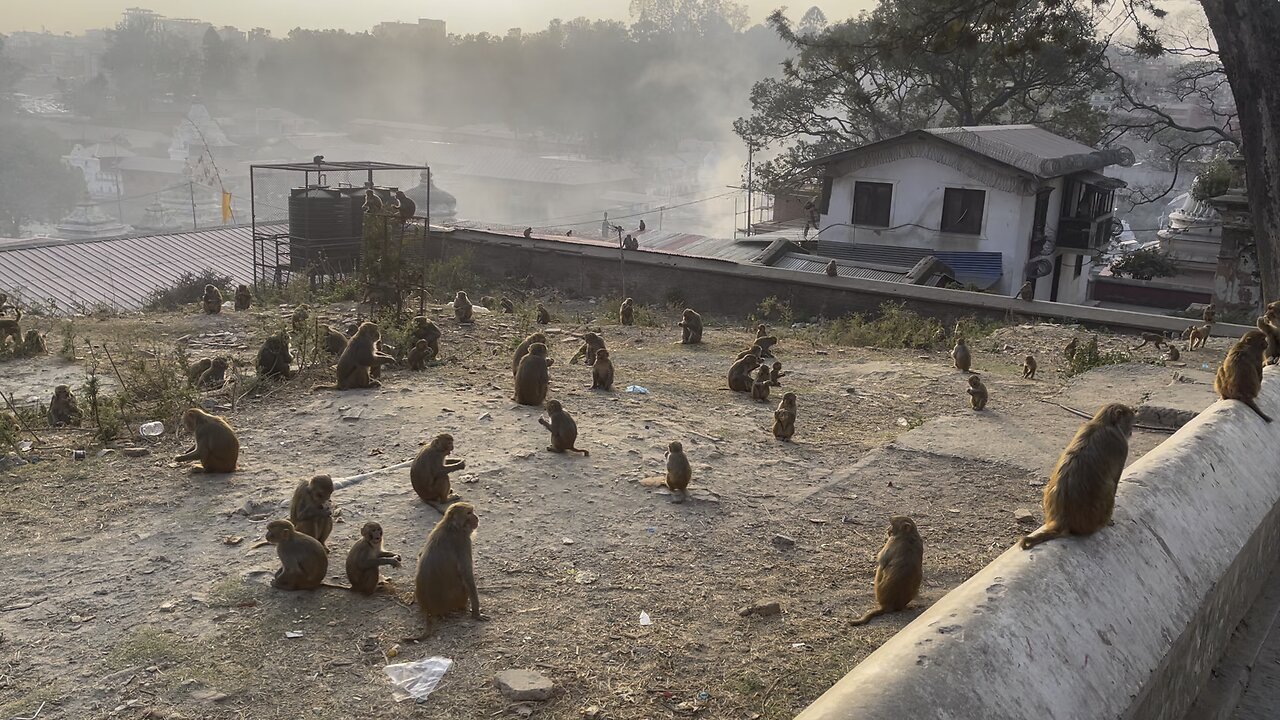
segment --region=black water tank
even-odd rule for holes
[[[289,201],[289,224],[291,264],[294,269],[302,269],[319,262],[322,258],[346,266],[353,264],[360,254],[363,229],[363,188],[308,187],[291,189]]]

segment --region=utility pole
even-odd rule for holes
[[[747,186],[746,227],[746,233],[749,237],[752,233],[753,185],[753,163],[754,141],[748,140]]]

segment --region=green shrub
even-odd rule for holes
[[[1129,277],[1139,280],[1150,280],[1161,277],[1171,277],[1177,274],[1178,269],[1171,256],[1157,248],[1148,248],[1129,253],[1110,265],[1112,273],[1121,277]]]
[[[1132,361],[1132,356],[1127,351],[1108,351],[1104,352],[1100,350],[1096,335],[1083,345],[1076,348],[1075,352],[1067,358],[1065,374],[1068,378],[1088,371],[1095,368],[1110,365],[1127,363]]]
[[[197,274],[186,272],[170,285],[152,290],[145,305],[146,310],[174,310],[184,305],[195,303],[201,299],[206,285],[211,284],[218,288],[226,295],[231,287],[231,277],[221,275],[210,269],[206,269]]]

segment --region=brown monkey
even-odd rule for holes
[[[308,480],[300,482],[295,489],[291,500],[289,520],[293,523],[296,531],[314,538],[322,544],[326,542],[333,528],[333,516],[331,498],[334,488],[333,479],[328,475],[317,475]]]
[[[687,496],[687,488],[691,480],[692,472],[690,463],[683,449],[682,443],[678,441],[671,441],[666,454],[666,477],[665,481],[666,487],[675,493],[679,493],[680,501],[684,500]]]
[[[536,320],[537,324],[546,325],[551,322],[551,317],[547,309],[540,303],[536,307]]]
[[[770,367],[765,364],[761,364],[750,390],[752,399],[758,402],[767,402],[769,394]]]
[[[752,373],[761,363],[759,357],[754,354],[749,354],[735,362],[728,371],[728,385],[730,390],[741,392],[751,392],[753,383]]]
[[[234,310],[241,311],[247,310],[251,307],[252,299],[251,293],[247,285],[241,284],[237,286],[234,298]]]
[[[430,351],[424,359],[429,362],[436,359],[440,353],[439,342],[442,336],[442,332],[436,324],[428,318],[419,315],[412,320],[414,324],[410,337],[415,340],[426,340]]]
[[[512,366],[513,376],[517,373],[521,359],[528,354],[529,348],[536,343],[541,343],[545,346],[547,342],[546,336],[540,332],[536,332],[525,338],[515,349],[513,353]]]
[[[763,350],[759,346],[753,345],[749,348],[742,351],[736,356],[735,361],[744,359],[749,356],[755,357],[755,358],[760,361]]]
[[[327,352],[333,355],[340,355],[345,349],[348,342],[348,338],[345,334],[329,325],[323,325],[322,329],[324,333],[324,345]]]
[[[526,227],[523,232],[523,237],[527,239],[532,237],[532,227]]]
[[[1263,374],[1264,356],[1267,346],[1267,338],[1264,333],[1258,330],[1249,330],[1231,348],[1216,374],[1214,388],[1222,399],[1232,399],[1240,401],[1249,407],[1265,421],[1271,423],[1271,418],[1256,405],[1256,397],[1260,393]]]
[[[781,387],[780,379],[789,373],[782,371],[782,363],[775,361],[772,365],[770,372],[770,376],[769,385],[773,387]]]
[[[361,529],[361,538],[353,545],[346,558],[346,573],[353,591],[368,595],[374,593],[382,583],[380,567],[385,565],[400,568],[401,556],[383,549],[383,531],[381,525],[375,522],[367,522]]]
[[[597,353],[601,350],[605,348],[605,343],[602,337],[596,333],[592,332],[587,332],[580,338],[585,342],[570,360],[570,364],[576,364],[580,358],[585,358],[585,364],[589,366],[594,365]]]
[[[221,291],[215,286],[211,284],[206,284],[204,290],[202,301],[203,311],[208,314],[219,314],[222,308],[223,298]]]
[[[764,324],[758,324],[755,329],[755,338],[761,338],[767,336],[768,334],[767,326]]]
[[[777,336],[758,336],[755,340],[753,346],[760,348],[760,357],[772,359],[774,356],[771,350],[774,345],[778,342]]]
[[[1021,548],[1028,549],[1045,541],[1065,535],[1090,535],[1108,524],[1112,515],[1118,483],[1127,458],[1129,442],[1135,419],[1135,410],[1125,405],[1113,402],[1100,408],[1093,418],[1082,425],[1061,455],[1043,492],[1044,525],[1021,540]]]
[[[547,418],[539,418],[539,423],[551,432],[552,444],[547,447],[548,451],[559,453],[569,451],[582,453],[584,457],[589,456],[589,451],[576,448],[575,444],[578,435],[576,422],[563,408],[562,404],[556,400],[548,400],[545,404]]]
[[[480,306],[491,310],[495,308],[495,299],[491,296],[485,296],[480,297]]]
[[[1187,349],[1194,350],[1204,347],[1211,332],[1211,325],[1207,324],[1199,327],[1193,326],[1188,329],[1189,344]]]
[[[513,302],[509,299],[505,297],[502,297],[499,302],[502,312],[507,313],[513,313],[515,308]]]
[[[294,525],[289,520],[275,520],[267,524],[265,540],[276,546],[282,566],[275,574],[271,587],[282,590],[315,590],[323,585],[328,566],[328,555],[324,545],[314,538],[296,531]]]
[[[682,328],[682,337],[681,344],[698,344],[702,342],[702,338],[703,328],[701,316],[692,309],[686,308],[683,312],[683,320],[676,324]]]
[[[614,369],[608,349],[600,348],[597,353],[595,361],[592,367],[592,384],[590,389],[600,389],[608,391],[612,391],[614,378]]]
[[[186,429],[194,435],[194,446],[185,453],[174,458],[176,462],[198,460],[202,466],[201,470],[193,468],[193,472],[230,473],[236,470],[239,452],[239,441],[234,431],[224,418],[212,415],[199,408],[190,408],[182,415],[182,422]]]
[[[1024,301],[1030,301],[1034,299],[1034,289],[1032,281],[1025,281],[1015,296]]]
[[[456,321],[461,324],[470,324],[474,322],[473,315],[473,305],[470,301],[465,291],[458,291],[455,297],[454,304],[454,312]]]
[[[1163,334],[1150,332],[1144,332],[1139,335],[1142,339],[1142,343],[1130,349],[1137,350],[1149,344],[1154,344],[1157,351],[1167,344],[1167,340]]]
[[[632,298],[625,298],[621,304],[619,312],[619,320],[621,325],[630,326],[634,324],[634,310]]]
[[[419,371],[424,370],[427,364],[428,360],[433,354],[429,344],[426,340],[418,340],[410,351],[407,358],[408,369],[412,371]]]
[[[546,356],[546,346],[542,343],[534,343],[528,347],[528,353],[520,361],[515,378],[515,390],[513,399],[518,403],[524,405],[539,405],[544,402],[549,386],[549,374],[547,369],[551,362]]]
[[[288,335],[283,329],[279,334],[270,336],[265,340],[256,358],[255,362],[257,373],[260,378],[290,378],[292,358]]]
[[[203,390],[214,389],[221,389],[226,383],[226,373],[229,367],[229,362],[227,358],[223,357],[216,357],[211,359],[209,367],[201,374],[196,383],[196,387]]]
[[[771,431],[778,440],[789,441],[794,434],[797,415],[797,396],[792,392],[785,393],[774,414],[774,421]]]
[[[15,349],[21,345],[22,341],[22,333],[20,327],[20,322],[22,315],[21,309],[15,307],[16,316],[13,318],[0,318],[0,347],[4,346],[11,337],[13,341]]]
[[[384,209],[384,201],[371,189],[366,189],[364,202],[362,209],[365,214],[371,214],[378,215],[383,213]]]
[[[22,349],[23,354],[29,356],[40,355],[44,355],[48,353],[46,341],[44,335],[34,329],[29,329],[26,333]]]
[[[403,221],[415,216],[416,212],[416,203],[401,190],[395,190],[395,197],[393,205],[399,218]]]
[[[452,492],[449,474],[465,469],[465,461],[458,459],[448,460],[447,456],[454,451],[454,439],[451,434],[444,433],[438,435],[427,445],[420,450],[410,469],[410,478],[413,489],[424,502],[444,512],[438,503],[448,503],[456,500],[460,497]]]
[[[484,619],[480,610],[472,556],[472,536],[479,524],[473,505],[461,501],[450,506],[431,532],[419,553],[415,582],[415,597],[420,611],[431,618],[465,611],[469,600],[473,619]]]
[[[48,421],[51,426],[57,427],[63,425],[79,426],[82,420],[82,413],[78,407],[77,400],[70,390],[68,385],[63,384],[56,387],[48,409]]]
[[[1266,314],[1257,318],[1256,326],[1266,336],[1267,346],[1264,353],[1265,364],[1275,364],[1280,358],[1280,329],[1276,325],[1269,305]]]
[[[370,376],[370,368],[395,362],[394,358],[380,351],[377,346],[381,339],[379,325],[371,322],[363,322],[337,360],[337,383],[331,386],[315,385],[312,390],[323,389],[349,390],[347,389],[380,387],[381,383]]]
[[[923,542],[913,520],[905,516],[892,516],[886,535],[886,541],[877,558],[877,565],[873,588],[878,606],[850,624],[857,626],[862,625],[881,614],[903,610],[915,599],[922,583]]]
[[[188,380],[191,385],[197,385],[203,375],[212,365],[212,359],[208,358],[203,358],[188,368],[187,372]]]
[[[1033,356],[1029,355],[1024,359],[1023,372],[1024,379],[1028,379],[1035,380],[1035,378],[1038,367],[1036,359]]]
[[[1168,352],[1166,356],[1166,361],[1177,362],[1180,358],[1180,352],[1177,346],[1169,343],[1168,348]]]
[[[968,373],[971,367],[971,355],[969,350],[962,337],[957,336],[955,345],[951,353],[954,367]]]
[[[301,304],[294,309],[291,320],[292,327],[295,332],[301,332],[305,329],[305,325],[310,316],[310,307],[306,304]]]
[[[832,277],[838,277],[838,265],[835,260],[831,260],[826,267],[825,272],[827,276]]]
[[[1216,310],[1213,302],[1206,305],[1202,313],[1202,320],[1207,324],[1211,325],[1215,322]]]
[[[988,401],[988,391],[978,375],[974,374],[969,377],[968,382],[970,387],[965,390],[970,395],[972,408],[976,411],[984,410]]]
[[[1078,338],[1073,337],[1064,348],[1063,352],[1065,357],[1069,361],[1073,361],[1078,348]]]

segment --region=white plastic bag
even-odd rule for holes
[[[393,697],[397,703],[409,699],[424,700],[437,688],[440,681],[452,665],[452,659],[437,656],[409,663],[388,665],[384,669],[392,684]]]

